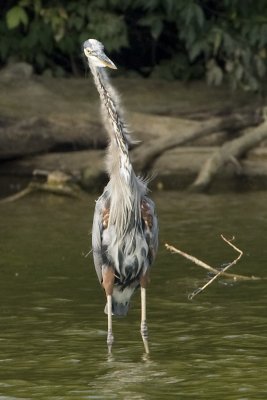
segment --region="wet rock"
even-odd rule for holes
[[[31,79],[33,75],[33,68],[30,64],[23,62],[18,62],[16,63],[11,63],[9,64],[4,68],[0,71],[0,81],[3,83],[13,83],[21,81],[23,81]]]

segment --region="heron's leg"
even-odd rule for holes
[[[112,328],[112,297],[111,295],[107,295],[107,301],[108,319],[108,327],[107,338],[107,342],[109,353],[111,353],[112,345],[114,340]]]
[[[148,281],[148,275],[146,272],[146,274],[142,276],[140,280],[141,290],[141,334],[143,341],[146,354],[147,353],[149,353],[148,338],[148,330],[146,318],[146,289]]]
[[[112,346],[114,339],[112,329],[112,297],[114,282],[114,271],[112,267],[104,267],[103,270],[102,274],[103,278],[103,282],[102,284],[105,290],[107,299],[108,324],[107,342],[109,353],[111,353]]]

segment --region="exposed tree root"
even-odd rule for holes
[[[235,162],[238,166],[240,171],[240,166],[237,160],[250,150],[255,147],[265,139],[267,139],[267,122],[265,122],[252,130],[247,131],[244,135],[233,140],[229,141],[225,143],[217,150],[213,154],[206,162],[200,170],[198,175],[196,179],[191,186],[189,190],[196,192],[202,192],[208,189],[212,181],[215,176],[224,165],[229,162]]]
[[[173,133],[167,136],[161,136],[160,138],[151,140],[144,146],[140,146],[132,151],[132,156],[135,167],[140,171],[147,172],[151,167],[157,157],[158,157],[166,151],[187,143],[215,132],[228,131],[232,132],[241,130],[248,127],[257,125],[263,121],[261,113],[253,111],[251,114],[235,114],[227,119],[223,118],[214,118],[208,121],[200,121],[198,129],[190,127],[187,132],[178,135],[173,135]]]

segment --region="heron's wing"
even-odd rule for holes
[[[158,219],[155,210],[155,206],[154,206],[153,213],[153,220],[151,236],[152,236],[151,245],[151,246],[153,249],[152,262],[153,262],[156,256],[158,249],[158,233],[159,235]],[[154,205],[154,202],[153,204]]]
[[[103,195],[97,200],[95,207],[95,211],[93,220],[92,235],[92,241],[93,255],[96,272],[100,283],[102,282],[102,267],[104,263],[104,257],[102,245],[104,228],[103,221],[103,212],[105,208],[106,201]]]
[[[144,198],[145,204],[145,208],[142,212],[142,217],[145,223],[144,224],[144,231],[149,250],[148,257],[150,266],[153,262],[155,258],[158,248],[158,222],[157,215],[156,215],[154,202],[150,199],[151,198],[146,197]]]

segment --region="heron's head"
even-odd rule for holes
[[[89,39],[84,42],[83,47],[85,55],[90,63],[91,63],[95,66],[100,67],[108,67],[112,69],[117,69],[117,68],[113,62],[106,56],[104,51],[104,47],[102,43],[94,39]]]

